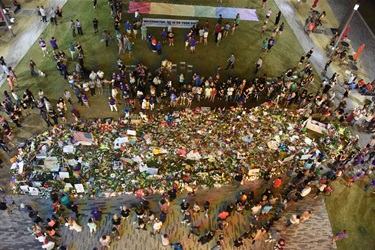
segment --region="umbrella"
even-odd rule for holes
[[[353,61],[354,59],[356,61],[362,52],[365,46],[365,44],[362,44],[358,49],[356,53],[353,57]]]
[[[350,29],[350,25],[349,25],[345,28],[344,33],[343,31],[341,38],[340,36],[340,40],[342,40],[343,41],[346,37],[348,34]]]

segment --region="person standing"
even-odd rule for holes
[[[277,35],[281,35],[284,29],[284,22],[282,22],[282,23],[279,27],[278,32],[277,30]]]
[[[255,75],[256,74],[257,74],[259,69],[260,67],[261,69],[262,65],[263,62],[261,57],[259,57],[256,63]]]
[[[72,32],[72,36],[75,37],[76,35],[76,26],[73,20],[71,20],[70,24],[70,28]]]
[[[108,101],[110,108],[111,112],[113,112],[113,109],[116,110],[117,113],[118,111],[116,104],[116,100],[112,97],[108,97]]]
[[[50,13],[50,17],[51,23],[54,23],[52,24],[57,25],[56,13],[54,9],[55,8],[51,8]]]
[[[39,39],[39,44],[41,48],[43,53],[43,57],[45,57],[48,52],[46,48],[46,44],[44,39],[42,38]]]
[[[267,24],[265,21],[261,28],[261,39],[265,33],[267,29]]]
[[[96,232],[97,228],[97,224],[96,222],[91,219],[93,218],[89,218],[87,225],[89,227],[90,235],[91,236],[93,236],[93,233]]]
[[[49,119],[47,114],[45,110],[41,110],[41,116],[42,118],[46,123],[48,127],[53,126]]]
[[[69,44],[69,50],[71,54],[72,60],[74,60],[75,51],[75,47],[72,42]]]
[[[313,53],[313,48],[312,48],[306,53],[306,57],[308,61],[309,60]]]
[[[79,35],[83,35],[82,27],[82,23],[77,19],[76,18],[76,23],[77,31]]]
[[[197,52],[195,50],[196,44],[199,42],[193,38],[191,39],[190,40],[190,44],[191,48],[190,46],[190,52],[191,54]]]
[[[93,20],[93,24],[95,33],[99,32],[98,31],[98,21],[95,17]]]
[[[53,37],[50,39],[50,43],[52,47],[53,51],[58,50],[58,47],[56,39]]]
[[[41,6],[39,10],[42,17],[42,22],[47,22],[47,19],[46,12],[43,6]]]
[[[71,95],[71,94],[69,90],[65,89],[63,95],[64,93],[64,97],[72,106]]]
[[[266,14],[265,24],[266,23],[268,23],[268,21],[272,13],[272,9],[270,8],[269,8]]]
[[[137,37],[138,29],[138,22],[136,21],[134,21],[132,25],[133,32],[133,36],[136,40]]]
[[[125,26],[128,38],[129,37],[131,37],[131,26],[132,26],[129,20],[127,20],[127,23],[126,21]]]
[[[158,55],[161,55],[162,49],[162,43],[159,41],[156,46],[157,51]]]
[[[325,72],[326,70],[327,72],[328,68],[332,62],[332,59],[329,59],[326,63],[324,69]]]
[[[203,34],[204,44],[205,45],[209,44],[208,43],[208,40],[209,30],[207,29],[206,28]]]
[[[98,7],[97,2],[97,0],[93,0],[93,8],[96,9]]]
[[[35,71],[36,64],[35,63],[31,58],[29,62],[29,67],[31,75],[32,76],[37,76],[36,72]]]
[[[239,26],[240,22],[240,15],[241,14],[237,13],[235,20],[236,30]]]
[[[280,10],[277,14],[276,18],[275,19],[275,25],[278,25],[281,17],[281,12]]]
[[[171,29],[169,33],[168,32],[169,46],[174,46],[174,33],[172,29]]]
[[[141,40],[147,40],[147,27],[144,25],[142,25],[140,29],[141,29]]]
[[[266,5],[267,0],[262,0],[262,9],[264,9]]]
[[[268,41],[268,51],[266,52],[270,52],[270,51],[274,45],[275,40],[274,39],[272,36]]]
[[[232,53],[230,57],[229,57],[227,61],[228,62],[228,66],[227,64],[226,70],[228,70],[230,66],[233,70],[234,68],[234,64],[236,59],[234,53]]]

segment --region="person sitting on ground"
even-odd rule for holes
[[[210,242],[214,237],[215,233],[215,231],[210,231],[208,232],[203,236],[200,238],[199,237],[198,243],[202,245],[203,245]]]
[[[100,208],[99,207],[95,207],[97,208],[94,208],[92,212],[91,213],[91,214],[95,221],[100,221],[102,216],[102,212]]]
[[[305,213],[304,211],[300,217],[300,222],[303,222],[309,219],[311,215],[311,210],[306,210]]]
[[[286,226],[288,227],[292,225],[296,225],[300,223],[300,216],[295,214],[293,214],[289,219]]]

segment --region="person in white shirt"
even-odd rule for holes
[[[168,246],[172,245],[170,243],[170,241],[167,234],[162,234],[161,237],[162,245],[164,246]]]
[[[101,81],[102,79],[103,81],[104,76],[104,72],[100,70],[97,71],[97,75]]]
[[[259,214],[260,210],[262,209],[262,205],[260,203],[258,204],[254,206],[253,206],[251,210],[252,210],[252,214],[255,215]]]
[[[42,21],[45,22],[47,22],[47,19],[46,12],[43,6],[41,6],[39,10],[42,17]]]
[[[206,99],[210,98],[212,90],[212,88],[208,87],[206,88],[205,89],[205,99]]]
[[[207,29],[206,29],[203,34],[204,41],[204,45],[207,45],[208,43],[208,37],[209,33]]]
[[[106,249],[110,247],[111,239],[111,237],[106,235],[103,236],[99,239],[101,240],[99,240],[103,248],[104,247]]]
[[[197,101],[200,101],[203,89],[201,88],[203,87],[198,86],[197,88],[196,86],[197,97]]]
[[[227,90],[226,101],[227,101],[231,100],[233,95],[234,89],[233,87],[229,87]]]
[[[55,246],[55,242],[50,241],[46,240],[45,240],[43,245],[42,248],[48,250],[52,250]]]
[[[295,214],[293,214],[289,219],[286,226],[288,227],[292,225],[296,225],[300,223],[300,216]]]
[[[308,184],[301,192],[297,194],[296,202],[302,199],[306,196],[311,192],[311,188]]]
[[[153,234],[156,235],[156,233],[160,233],[161,228],[163,224],[158,218],[156,218],[153,226]]]
[[[19,105],[20,103],[20,102],[19,98],[17,94],[13,89],[12,93],[11,93],[16,102],[16,105]]]

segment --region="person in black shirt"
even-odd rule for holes
[[[15,123],[17,127],[21,127],[21,126],[19,122],[19,116],[12,112],[10,116],[11,120]]]
[[[190,205],[184,198],[183,201],[180,205],[181,211],[183,213],[187,212],[186,211],[186,209],[187,211]]]
[[[208,218],[208,214],[210,207],[210,202],[208,201],[206,201],[204,205],[204,209],[205,217]]]
[[[234,247],[238,248],[242,247],[244,243],[243,244],[243,240],[241,236],[239,239],[238,237],[238,239],[234,241]]]
[[[176,190],[172,188],[168,191],[169,201],[171,201],[172,202],[175,198],[176,200]]]
[[[121,215],[123,219],[128,219],[130,215],[130,210],[125,206],[123,206],[121,210]]]
[[[54,109],[50,109],[48,113],[49,117],[53,120],[55,125],[59,124],[58,123],[58,118],[57,114]]]

